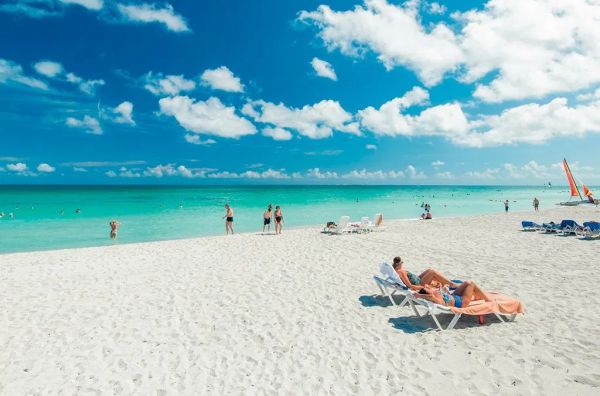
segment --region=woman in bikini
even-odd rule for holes
[[[454,288],[458,286],[439,272],[433,269],[428,269],[419,275],[418,276],[404,269],[404,263],[400,257],[395,257],[393,260],[393,268],[401,279],[404,284],[412,290],[421,290],[425,285],[429,285],[433,282],[437,282],[442,285],[447,285]]]
[[[283,219],[283,215],[280,206],[276,206],[275,213],[274,212],[275,220],[275,228],[276,234],[281,234],[282,230]]]
[[[483,290],[471,280],[462,283],[454,292],[450,292],[446,287],[440,287],[438,288],[426,286],[422,287],[418,294],[413,295],[418,298],[423,298],[441,305],[452,306],[459,308],[467,307],[473,301],[479,300],[490,301]]]
[[[233,221],[234,221],[233,217],[234,213],[232,208],[228,205],[230,204],[225,204],[226,214],[226,215],[222,217],[226,219],[225,225],[226,231],[226,235],[228,235],[230,231],[232,235],[234,234],[233,227]]]

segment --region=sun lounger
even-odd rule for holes
[[[359,232],[364,233],[370,232],[373,231],[374,225],[375,224],[370,221],[369,217],[362,217],[361,220],[359,230]]]
[[[550,223],[543,223],[542,226],[543,231],[547,233],[556,233],[560,231],[560,225],[553,222],[548,222]]]
[[[519,300],[513,298],[500,293],[492,292],[487,292],[486,295],[492,301],[482,301],[484,300],[473,301],[466,307],[462,308],[450,307],[432,302],[422,298],[418,298],[413,295],[408,297],[414,304],[422,306],[427,309],[426,315],[429,314],[432,318],[439,330],[448,330],[452,330],[462,315],[470,315],[477,316],[489,314],[493,314],[502,322],[510,322],[516,320],[516,315],[523,312],[523,306]],[[454,315],[451,321],[445,329],[443,327],[439,321],[437,315],[441,313],[449,313]],[[417,316],[422,317],[418,313]]]
[[[578,236],[582,236],[586,238],[592,238],[599,237],[600,235],[600,222],[591,221],[589,222],[584,222],[583,225],[582,229],[578,230],[577,233]]]
[[[393,297],[397,294],[404,297],[398,307],[402,307],[408,303],[412,308],[416,315],[420,316],[419,312],[417,311],[411,298],[413,291],[406,286],[391,265],[384,262],[380,268],[380,274],[374,275],[373,278],[379,289],[384,296],[388,297],[392,305],[396,306],[397,305]]]
[[[332,228],[329,229],[330,233],[335,234],[340,234],[358,232],[359,226],[355,223],[350,223],[350,217],[348,216],[341,216],[340,219],[339,223],[336,227]]]
[[[540,225],[534,222],[530,221],[523,221],[521,222],[523,230],[524,231],[537,231],[542,229],[544,228]]]
[[[582,231],[583,227],[573,220],[562,220],[560,226],[560,232],[564,235],[575,235],[578,231]]]

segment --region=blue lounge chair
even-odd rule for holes
[[[560,226],[560,232],[564,235],[575,235],[580,231],[584,228],[583,227],[573,220],[562,220]]]
[[[540,225],[534,222],[530,221],[522,221],[521,223],[522,225],[523,231],[534,231],[541,230],[543,227]]]
[[[542,224],[542,229],[547,233],[556,233],[560,231],[560,225],[555,223],[556,222],[551,221],[551,222]]]
[[[582,236],[586,238],[590,238],[599,237],[600,235],[600,222],[591,221],[589,222],[584,222],[583,224],[583,228],[580,230],[578,230],[577,235]]]

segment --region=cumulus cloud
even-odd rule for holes
[[[113,112],[116,116],[114,119],[115,122],[124,124],[135,125],[132,114],[133,110],[133,104],[128,101],[124,101],[114,108]]]
[[[90,10],[97,11],[98,11],[102,9],[104,4],[102,0],[59,0],[61,3],[79,5]]]
[[[272,124],[277,127],[281,128],[294,130],[303,136],[313,139],[320,139],[332,136],[334,130],[360,135],[358,124],[352,122],[353,118],[352,114],[345,111],[337,101],[327,100],[322,101],[313,105],[306,105],[301,108],[289,108],[282,103],[276,104],[260,100],[247,103],[242,110],[243,113],[251,117],[257,122]]]
[[[417,8],[413,2],[400,6],[393,5],[384,0],[366,0],[363,6],[356,6],[353,10],[340,12],[335,11],[325,4],[320,6],[314,12],[302,11],[299,16],[299,20],[316,25],[319,29],[319,36],[330,50],[338,49],[344,54],[352,56],[360,56],[368,49],[372,50],[388,70],[398,66],[404,66],[414,71],[427,86],[437,84],[447,72],[456,68],[463,59],[463,54],[455,34],[443,23],[434,24],[429,28],[424,27],[420,22]]]
[[[37,167],[37,171],[45,173],[52,173],[55,171],[55,167],[52,166],[47,163],[40,163]]]
[[[212,139],[201,140],[200,135],[194,134],[186,134],[185,136],[184,134],[184,139],[190,144],[207,146],[211,145],[216,143],[216,141]]]
[[[429,6],[428,11],[432,14],[436,14],[440,15],[445,13],[447,9],[445,6],[440,4],[436,2],[432,2]]]
[[[435,174],[436,177],[440,179],[453,180],[455,177],[452,173],[448,171],[443,171],[445,172],[439,172]]]
[[[66,80],[71,83],[77,85],[81,91],[89,95],[95,94],[97,87],[105,85],[105,81],[101,79],[90,80],[86,80],[80,77],[73,73],[66,73]]]
[[[265,136],[270,137],[275,140],[280,141],[285,141],[290,140],[292,139],[292,135],[290,132],[283,128],[275,127],[267,127],[263,129],[262,134]]]
[[[221,90],[229,92],[236,92],[240,93],[244,91],[244,87],[241,83],[240,79],[233,74],[226,66],[222,66],[215,69],[209,69],[204,71],[200,77],[202,85],[217,90]]]
[[[19,173],[24,172],[28,170],[28,166],[24,163],[20,162],[16,163],[11,163],[6,165],[6,169],[10,171]]]
[[[21,66],[9,60],[4,59],[0,58],[0,84],[13,84],[24,85],[29,87],[43,90],[47,90],[48,88],[47,84],[42,81],[25,75]]]
[[[52,61],[41,61],[34,64],[34,68],[37,73],[45,76],[51,78],[53,78],[64,73],[64,67],[60,63]]]
[[[405,175],[403,171],[385,171],[381,170],[373,171],[367,171],[365,168],[360,170],[354,170],[342,175],[341,178],[350,179],[380,180],[405,178]]]
[[[164,25],[164,27],[171,31],[179,33],[192,31],[187,24],[186,20],[180,15],[176,13],[171,5],[167,3],[162,6],[151,4],[141,3],[143,4],[131,4],[127,5],[123,4],[118,4],[117,9],[121,15],[123,21],[137,23],[158,23]]]
[[[169,75],[165,76],[161,73],[153,74],[152,72],[148,72],[142,79],[145,89],[157,96],[176,96],[183,92],[194,90],[196,87],[196,83],[192,80],[188,80],[182,75]]]
[[[336,179],[340,176],[335,172],[329,171],[322,172],[319,168],[311,168],[313,169],[309,169],[307,173],[307,177],[311,178],[320,179]]]
[[[62,64],[58,62],[47,60],[43,60],[34,64],[34,68],[38,74],[40,74],[48,78],[63,81],[77,85],[81,91],[89,95],[93,95],[98,87],[104,85],[105,81],[101,79],[90,80],[86,80],[71,72],[67,72]]]
[[[72,117],[68,117],[66,120],[66,125],[73,128],[77,128],[84,129],[86,133],[98,135],[102,135],[103,131],[98,120],[95,118],[88,115],[84,115],[83,119],[79,119]]]
[[[239,138],[242,136],[255,134],[256,130],[255,126],[245,118],[238,116],[235,112],[235,108],[226,106],[217,97],[212,97],[205,101],[196,101],[186,96],[174,96],[176,97],[164,98],[159,100],[160,109],[162,114],[173,116],[183,128],[191,132],[217,136],[225,138]]]
[[[430,164],[434,167],[440,167],[446,164],[445,163],[445,162],[438,160],[434,161]]]
[[[487,102],[498,102],[533,97],[540,98],[556,92],[572,92],[600,83],[600,33],[597,28],[599,11],[598,3],[584,0],[561,1],[543,0],[521,0],[517,1],[491,0],[482,8],[452,14],[454,31],[442,22],[424,25],[420,17],[418,2],[407,2],[402,5],[394,5],[385,0],[365,0],[364,5],[347,11],[335,11],[323,5],[313,12],[302,11],[298,18],[319,28],[319,36],[330,50],[336,49],[349,56],[359,56],[367,50],[373,51],[388,69],[398,66],[409,68],[427,85],[436,85],[446,74],[453,74],[466,83],[478,83],[473,96]],[[432,3],[428,12],[442,12],[444,7]]]
[[[422,171],[418,171],[413,165],[408,165],[405,171],[405,172],[410,179],[422,179],[426,178],[426,176]]]
[[[317,76],[318,76],[330,79],[337,82],[337,76],[335,70],[329,62],[322,60],[316,57],[314,57],[311,62],[311,64]]]

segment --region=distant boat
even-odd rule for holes
[[[581,183],[584,190],[584,194],[588,200],[584,200],[581,194],[566,160],[567,159],[563,159],[563,166],[565,170],[570,189],[570,197],[569,201],[561,202],[557,205],[568,206],[574,206],[585,203],[595,203],[595,202],[592,196],[592,193],[589,189],[585,184]],[[574,197],[579,197],[579,200],[571,200]]]

